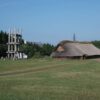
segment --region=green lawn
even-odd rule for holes
[[[98,62],[94,60],[67,60],[47,59],[31,59],[29,60],[22,60],[12,61],[8,60],[4,61],[0,60],[0,100],[100,100],[100,62]]]

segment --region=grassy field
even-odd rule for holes
[[[29,60],[24,60],[12,61],[8,60],[4,61],[0,60],[0,100],[100,100],[100,62],[98,62],[94,60],[64,60],[44,59],[31,59]]]

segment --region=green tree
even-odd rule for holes
[[[6,57],[7,55],[6,51],[7,53],[7,46],[8,38],[8,34],[6,32],[0,31],[0,57]]]
[[[96,40],[91,42],[98,48],[100,48],[100,41],[98,40],[99,41]]]
[[[33,47],[30,45],[26,44],[22,44],[20,47],[21,52],[23,52],[29,56],[27,57],[32,57],[34,53],[33,52]]]
[[[43,47],[42,45],[41,51],[40,51],[42,56],[50,56],[50,55],[54,49],[54,46],[50,44],[46,43],[48,44],[43,44]]]

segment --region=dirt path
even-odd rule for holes
[[[49,65],[45,67],[41,68],[32,68],[25,70],[19,70],[15,71],[7,72],[0,73],[0,77],[3,76],[16,75],[21,74],[32,73],[36,72],[43,71],[50,69],[54,69],[59,67],[63,67],[61,66],[66,64],[56,64],[52,66]]]

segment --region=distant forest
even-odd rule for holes
[[[43,43],[37,44],[39,43],[27,42],[25,45],[24,42],[22,42],[20,46],[20,51],[28,55],[29,58],[33,57],[38,58],[39,57],[40,58],[41,57],[50,56],[50,55],[54,49],[55,47],[55,46],[48,43]],[[8,37],[8,33],[3,31],[0,31],[0,59],[2,57],[6,57],[7,55],[6,51],[7,53],[7,47]],[[94,41],[91,42],[97,47],[100,48],[100,40],[96,40]],[[24,41],[23,39],[22,41]]]

